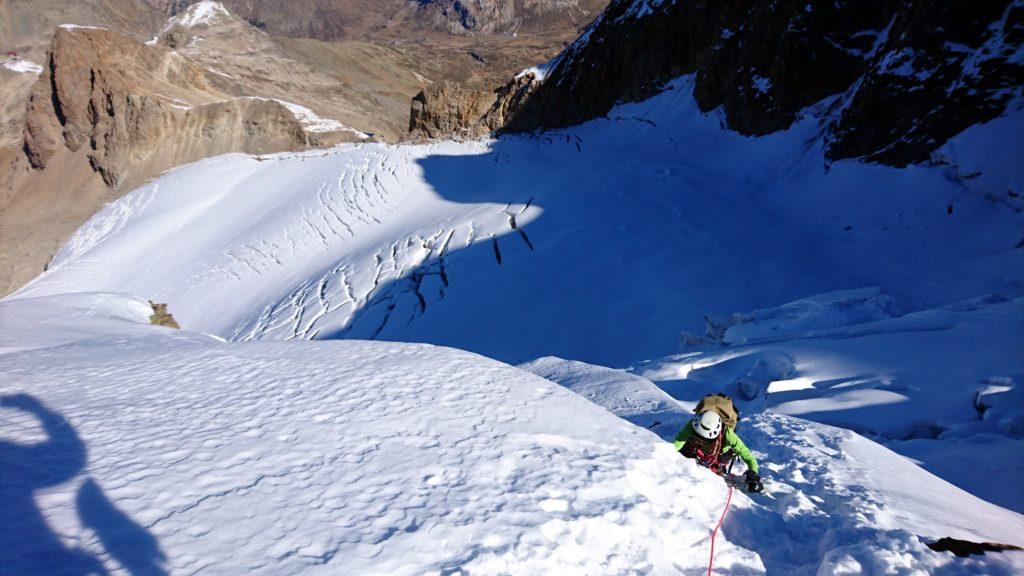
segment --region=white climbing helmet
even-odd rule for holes
[[[696,416],[692,422],[692,426],[696,434],[705,439],[711,440],[717,438],[720,434],[722,430],[722,419],[718,413],[709,410],[701,413]]]

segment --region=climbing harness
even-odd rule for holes
[[[705,451],[697,445],[696,452],[696,459],[699,464],[711,470],[717,474],[722,475],[724,471],[723,466],[719,459],[722,450],[724,434],[716,439],[708,451]]]

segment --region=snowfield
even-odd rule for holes
[[[136,333],[114,331],[108,318],[76,321],[92,330],[90,339],[30,351],[34,339],[5,346],[23,350],[0,356],[3,478],[0,485],[5,573],[30,574],[45,566],[101,564],[115,573],[234,574],[358,573],[363,574],[540,573],[557,574],[697,573],[707,565],[707,535],[725,499],[726,486],[679,458],[669,445],[545,379],[470,353],[426,345],[361,342],[227,344],[199,335],[139,324]],[[755,553],[722,541],[718,543],[719,562],[756,573],[763,567]],[[65,297],[58,307],[45,300],[1,305],[6,319],[11,307],[35,309],[38,318],[55,309],[49,320],[59,325],[73,307]],[[131,317],[141,302],[111,296]]]
[[[25,73],[38,75],[42,73],[43,69],[41,65],[22,58],[13,57],[2,63],[3,67],[11,71],[18,73]]]
[[[722,129],[717,116],[699,114],[686,77],[649,101],[617,107],[609,118],[539,136],[417,146],[349,145],[326,150],[255,157],[235,154],[205,160],[177,169],[109,205],[73,236],[46,272],[13,297],[79,292],[125,292],[164,302],[184,327],[234,340],[367,338],[442,344],[517,363],[549,355],[615,366],[674,353],[680,329],[697,330],[704,315],[765,308],[823,292],[873,286],[901,301],[905,313],[989,294],[1018,297],[1024,285],[1024,251],[1014,248],[1024,227],[1024,177],[1011,159],[1024,157],[1024,138],[1013,134],[1023,115],[1019,108],[947,145],[941,165],[897,169],[845,160],[826,167],[818,144],[820,113],[813,109],[788,131],[751,139]],[[994,153],[993,142],[1009,149]]]

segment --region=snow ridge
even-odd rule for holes
[[[116,574],[125,559],[172,573],[240,574],[299,574],[323,568],[351,573],[421,574],[502,572],[635,574],[637,570],[664,573],[702,569],[707,528],[725,494],[724,484],[698,475],[665,444],[556,385],[505,365],[464,352],[421,345],[360,342],[223,344],[156,328],[148,336],[116,337],[0,356],[0,370],[18,384],[18,396],[6,385],[0,412],[8,423],[3,441],[74,462],[80,445],[88,446],[88,459],[60,485],[39,490],[35,500],[46,523]],[[114,502],[133,533],[150,534],[159,543],[146,558],[143,550],[125,548],[103,523],[80,511],[84,493]],[[4,530],[7,568],[31,573],[31,551],[47,544]],[[719,561],[755,571],[762,569],[755,554],[725,543]],[[4,482],[0,487],[4,501],[33,508],[20,482]],[[38,426],[54,417],[66,418],[69,431],[48,442]],[[24,460],[5,461],[5,473],[20,477]],[[75,384],[59,388],[48,385],[55,378]]]

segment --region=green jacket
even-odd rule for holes
[[[723,443],[722,453],[725,453],[731,450],[743,460],[749,469],[756,473],[758,472],[758,464],[756,459],[738,436],[731,428],[725,427],[725,437]],[[693,422],[691,420],[676,436],[673,443],[677,451],[681,450],[686,441],[693,437],[695,433],[692,426]]]

